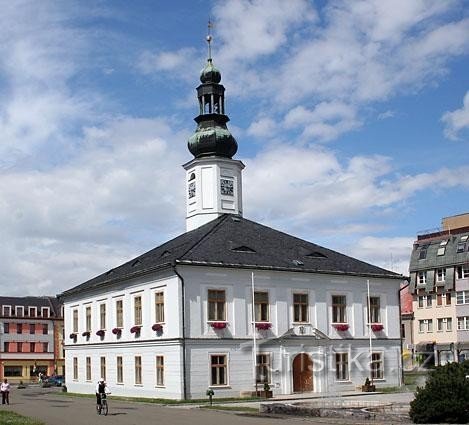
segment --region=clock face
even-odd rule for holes
[[[220,180],[220,184],[221,194],[224,195],[233,196],[234,192],[233,184],[233,180],[226,179],[222,179]]]
[[[188,186],[188,197],[191,198],[195,197],[196,191],[196,189],[195,182],[190,182]]]

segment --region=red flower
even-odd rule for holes
[[[255,324],[255,325],[258,330],[269,330],[272,326],[273,325],[269,322],[259,322]]]
[[[120,328],[113,328],[112,331],[113,334],[116,335],[120,335],[122,331]]]
[[[333,327],[338,331],[342,331],[340,332],[347,331],[349,329],[349,325],[345,323],[341,323],[337,324],[333,324]]]
[[[227,323],[225,322],[211,322],[210,325],[213,329],[225,329],[227,325]]]
[[[384,328],[385,327],[381,324],[371,324],[371,327],[372,331],[377,332],[382,331]]]
[[[105,331],[103,330],[98,330],[96,333],[96,335],[100,337],[104,337],[105,333]]]
[[[141,327],[142,326],[136,325],[138,326],[133,326],[130,330],[131,333],[140,333]]]
[[[161,332],[163,329],[163,325],[158,323],[152,326],[152,330],[157,332]]]

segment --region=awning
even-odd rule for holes
[[[421,342],[415,345],[415,351],[418,352],[433,352],[434,350],[434,344],[432,341],[428,341],[426,342]]]

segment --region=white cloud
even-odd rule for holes
[[[250,125],[247,130],[247,134],[255,137],[260,138],[266,137],[267,138],[271,138],[275,136],[278,129],[278,125],[272,118],[268,117],[261,117],[256,120],[258,121],[253,121]]]
[[[392,110],[388,110],[378,114],[377,119],[379,120],[383,120],[394,117],[396,114],[396,112]]]
[[[464,97],[463,104],[462,108],[456,110],[451,112],[447,112],[442,116],[442,120],[445,124],[444,134],[448,138],[452,140],[460,140],[460,133],[464,132],[464,131],[469,129],[469,91],[467,91]]]
[[[143,73],[148,74],[158,72],[177,71],[175,75],[179,77],[183,74],[186,78],[188,77],[187,70],[192,71],[192,67],[188,67],[188,64],[192,64],[201,59],[196,56],[196,50],[192,48],[183,48],[177,51],[161,51],[154,53],[147,51],[143,52],[140,56],[137,66]],[[194,75],[190,75],[193,80]]]
[[[303,232],[308,232],[309,227],[328,221],[336,222],[340,220],[357,224],[357,219],[372,223],[371,213],[378,219],[380,213],[399,208],[404,203],[421,191],[445,189],[455,187],[469,188],[469,181],[460,178],[469,172],[469,166],[451,169],[441,169],[435,172],[404,176],[396,175],[389,158],[377,155],[353,157],[343,165],[332,151],[312,147],[276,146],[263,151],[253,159],[244,159],[247,165],[244,180],[249,190],[245,190],[245,211],[259,221],[273,223],[274,227],[291,228],[293,222]]]
[[[332,101],[330,102],[322,102],[315,106],[313,110],[309,110],[302,106],[298,106],[289,111],[285,116],[284,123],[287,128],[303,127],[303,137],[307,139],[315,139],[321,141],[327,141],[338,138],[342,133],[358,128],[361,124],[356,115],[356,110],[351,106],[341,102]]]

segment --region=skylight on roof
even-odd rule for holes
[[[444,240],[440,242],[440,246],[446,246],[448,242],[448,240]]]
[[[328,257],[324,254],[320,252],[316,251],[310,253],[306,255],[305,256],[305,257],[310,258],[326,258]]]
[[[441,246],[443,247],[439,247],[437,252],[437,256],[441,256],[445,254],[446,246]]]
[[[241,252],[254,253],[257,251],[247,246],[243,245],[230,249],[234,252]]]
[[[295,260],[292,260],[293,264],[297,266],[302,266],[304,265],[303,261],[297,259],[293,259]]]
[[[465,236],[461,236],[461,242],[466,242],[468,240],[469,236],[469,235],[463,235]]]

